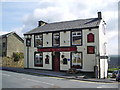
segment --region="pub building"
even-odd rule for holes
[[[25,58],[24,67],[26,68],[41,69],[45,70],[62,71],[66,71],[71,68],[75,68],[81,72],[88,73],[95,73],[94,75],[98,78],[105,78],[107,77],[108,63],[107,59],[108,57],[106,50],[106,45],[107,43],[105,37],[106,35],[105,30],[106,24],[104,20],[102,18],[101,12],[97,12],[98,16],[99,17],[95,18],[81,19],[69,21],[59,22],[51,23],[47,23],[43,21],[39,21],[38,23],[38,27],[37,27],[30,31],[24,34],[25,50],[25,54],[24,52]]]

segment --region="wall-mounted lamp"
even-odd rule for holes
[[[32,35],[27,35],[25,36],[26,42],[26,46],[30,47],[31,45],[31,41]]]

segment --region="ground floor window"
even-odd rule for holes
[[[74,52],[76,53],[72,53],[72,68],[74,68],[81,69],[82,67],[82,53],[80,52]]]
[[[49,64],[49,55],[46,55],[45,62],[45,64]]]
[[[39,52],[36,53],[35,51],[35,55],[34,66],[41,67],[43,67],[43,53],[41,52],[37,53]]]
[[[63,64],[67,64],[67,58],[63,55],[61,55],[61,56],[63,60]]]

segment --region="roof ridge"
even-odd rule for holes
[[[89,18],[85,19],[79,19],[66,21],[61,21],[49,23],[48,23],[44,25],[50,24],[63,23],[76,21],[85,20],[94,19],[98,19],[96,18]]]
[[[46,32],[51,32],[55,31],[66,30],[76,28],[76,29],[79,28],[86,28],[95,27],[99,26],[99,19],[97,18],[89,18],[85,19],[80,19],[67,21],[57,22],[50,23],[46,24],[43,26],[37,27],[25,33],[24,35],[29,34],[35,33]]]

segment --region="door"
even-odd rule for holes
[[[52,69],[53,67],[53,71],[60,71],[60,52],[54,52],[53,59],[52,67],[53,65]]]

